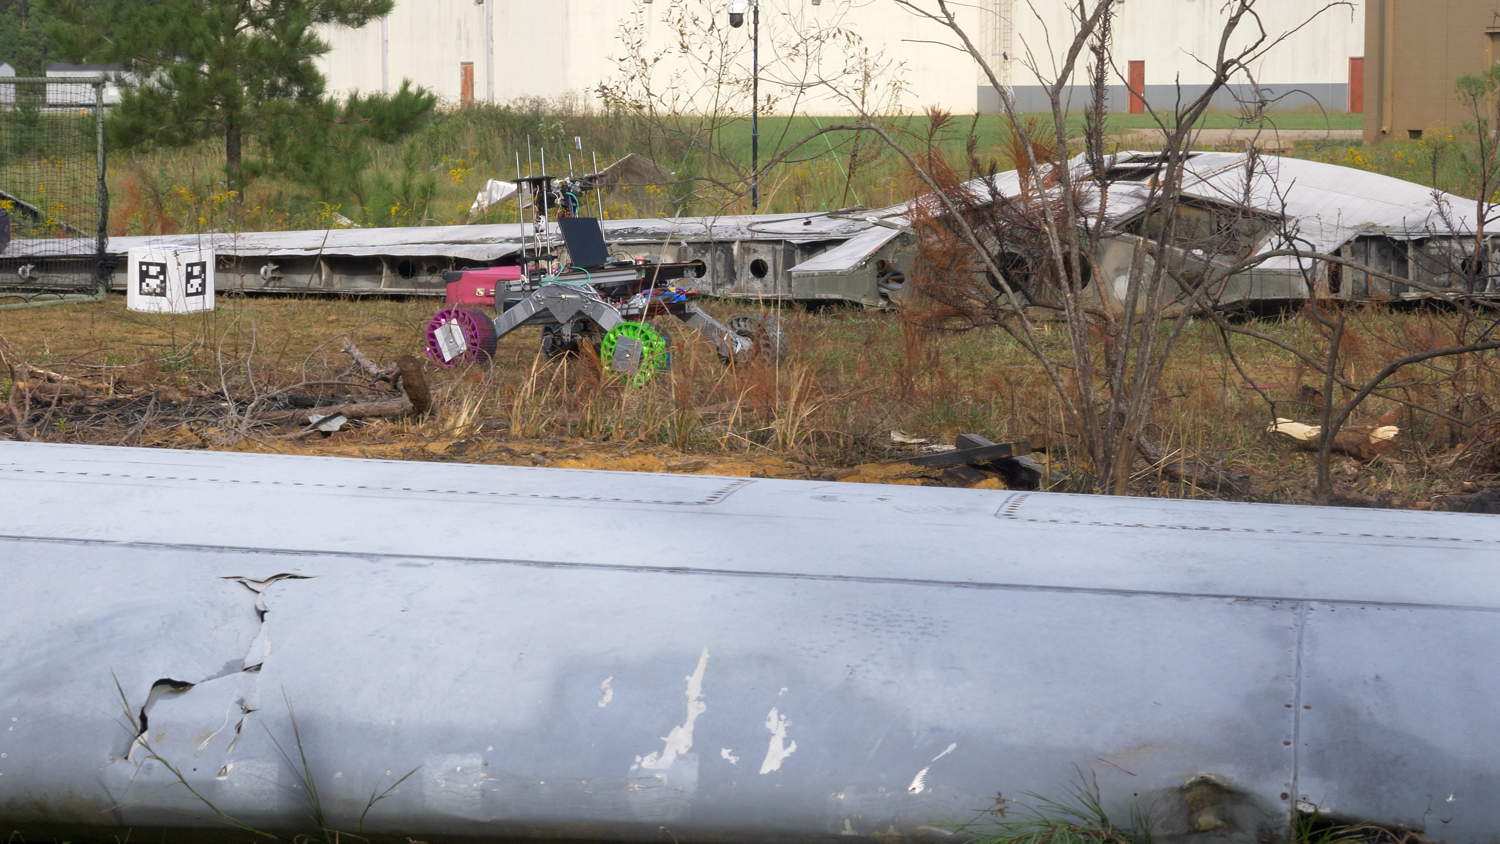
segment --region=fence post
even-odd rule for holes
[[[98,203],[97,252],[98,258],[97,273],[98,291],[101,298],[107,293],[112,261],[107,249],[109,235],[108,230],[110,204],[107,183],[107,160],[104,124],[105,120],[105,97],[106,77],[101,77],[94,82],[96,155]]]

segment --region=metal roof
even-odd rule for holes
[[[1298,234],[1318,251],[1332,251],[1357,235],[1375,233],[1402,238],[1471,233],[1475,230],[1475,201],[1382,174],[1322,162],[1257,154],[1253,171],[1247,171],[1247,153],[1197,152],[1187,162],[1183,190],[1186,195],[1223,203],[1242,204],[1251,209],[1294,218]],[[1110,211],[1112,217],[1126,214],[1132,209],[1119,207],[1121,199],[1142,201],[1148,190],[1146,184],[1114,183]],[[1125,152],[1114,156],[1111,164],[1129,163],[1132,158],[1154,154]]]
[[[75,64],[59,62],[50,64],[46,67],[46,72],[50,74],[54,72],[66,73],[87,72],[97,73],[104,71],[125,71],[125,65],[117,63],[91,63]]]

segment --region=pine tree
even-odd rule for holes
[[[122,63],[135,79],[110,117],[112,139],[124,145],[147,142],[178,147],[207,138],[223,138],[227,186],[241,196],[245,180],[245,142],[261,130],[258,118],[274,106],[319,104],[325,83],[314,62],[330,48],[315,32],[318,25],[362,26],[392,10],[393,0],[49,0],[48,6],[58,20],[52,31],[60,51],[76,60]]]
[[[0,0],[0,62],[10,63],[20,77],[39,77],[44,75],[46,68],[56,57],[49,30],[53,20],[42,0]],[[75,0],[76,5],[84,8],[97,0]]]

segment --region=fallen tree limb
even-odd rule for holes
[[[30,408],[29,396],[25,391],[24,384],[16,376],[15,367],[4,353],[4,349],[0,347],[0,361],[5,367],[8,373],[10,383],[7,390],[6,402],[16,430],[17,439],[23,441],[34,441],[34,437],[30,433],[27,426]],[[22,391],[27,409],[23,412],[16,404],[16,393],[18,389]]]
[[[13,381],[7,394],[7,403],[9,411],[12,417],[17,437],[20,441],[34,442],[35,438],[28,430],[26,421],[29,417],[30,402],[24,387],[17,382]],[[18,389],[26,396],[26,412],[17,406],[15,395]]]
[[[21,363],[22,368],[30,374],[34,376],[38,376],[45,380],[56,381],[77,381],[80,379],[40,367],[27,363]]]
[[[1172,480],[1189,484],[1203,490],[1226,496],[1244,496],[1249,494],[1249,476],[1220,471],[1201,463],[1187,461],[1181,458],[1172,459],[1142,437],[1137,444],[1137,450],[1149,463],[1160,466],[1163,473]]]
[[[76,377],[23,362],[19,365],[29,378],[37,380],[41,385],[47,385],[59,395],[66,395],[69,390],[75,391],[74,395],[81,395],[87,392],[111,393],[113,389],[113,382],[102,382]]]
[[[369,377],[379,381],[393,381],[399,373],[398,365],[383,367],[378,366],[361,351],[353,341],[346,337],[341,341],[341,349],[353,359],[358,367],[364,371]]]
[[[45,399],[77,398],[91,395],[102,390],[92,390],[85,383],[74,380],[62,381],[52,381],[44,380],[36,382],[21,380],[15,382],[14,387],[25,389],[29,395],[33,395]]]
[[[1371,426],[1343,426],[1338,429],[1331,444],[1332,450],[1363,460],[1370,460],[1387,453],[1395,448],[1400,429],[1394,425],[1375,425]],[[1267,432],[1283,435],[1291,439],[1299,446],[1308,450],[1319,450],[1322,428],[1281,418],[1267,427]]]
[[[386,418],[405,416],[413,412],[414,408],[410,399],[404,396],[376,400],[352,402],[328,406],[274,412],[260,416],[257,421],[272,422],[282,424],[295,423],[307,425],[314,416],[325,418],[335,416],[341,416],[347,419]]]

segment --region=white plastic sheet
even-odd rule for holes
[[[490,179],[486,183],[483,189],[478,193],[469,213],[471,219],[482,214],[490,208],[515,196],[519,189],[518,185],[512,182]]]

